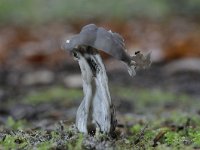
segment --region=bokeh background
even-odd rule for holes
[[[82,99],[82,88],[81,73],[77,62],[74,61],[68,52],[62,50],[61,46],[64,41],[80,31],[83,26],[90,23],[94,23],[114,32],[118,32],[124,37],[127,48],[130,54],[134,54],[134,52],[139,50],[145,53],[152,51],[152,65],[149,69],[138,71],[136,76],[133,78],[128,75],[126,68],[122,63],[108,56],[103,57],[108,73],[109,83],[113,100],[117,108],[119,118],[121,116],[121,122],[124,123],[124,118],[130,118],[130,113],[135,114],[143,114],[143,117],[134,116],[134,118],[141,120],[149,116],[155,118],[161,115],[163,111],[176,113],[179,109],[181,113],[190,112],[199,115],[200,77],[200,0],[183,0],[179,1],[171,0],[85,0],[35,0],[31,1],[25,0],[0,0],[0,123],[5,124],[8,116],[11,116],[15,119],[24,119],[35,122],[35,126],[43,126],[48,125],[57,120],[63,119],[73,123],[76,110]],[[164,117],[172,115],[169,113],[164,113]],[[153,115],[149,115],[151,110]]]

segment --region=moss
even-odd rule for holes
[[[7,121],[6,122],[6,126],[14,130],[19,130],[24,128],[27,124],[26,120],[21,120],[15,121],[12,117],[8,117]]]
[[[83,139],[83,134],[78,134],[78,136],[75,142],[73,143],[68,143],[67,146],[69,150],[72,150],[77,149],[78,150],[83,148],[83,141],[84,137]]]
[[[67,100],[68,102],[73,100],[80,99],[81,99],[83,95],[81,90],[79,89],[67,89],[63,87],[51,87],[51,88],[35,91],[28,94],[23,98],[23,102],[25,103],[32,104],[36,104],[48,102],[60,101]]]
[[[136,134],[141,131],[142,127],[140,124],[138,124],[134,125],[134,126],[130,128],[131,133]]]
[[[190,129],[189,133],[189,137],[190,137],[195,147],[200,147],[200,128],[196,130],[192,129]]]
[[[48,141],[44,141],[46,142],[43,142],[37,145],[37,150],[45,150],[50,149],[54,147],[54,143]]]
[[[189,95],[181,94],[176,94],[169,92],[164,91],[159,89],[137,89],[129,87],[111,87],[111,95],[118,97],[122,98],[120,99],[125,99],[131,101],[129,102],[134,102],[135,106],[136,109],[141,111],[148,110],[145,108],[154,108],[158,106],[161,109],[169,107],[174,107],[179,106],[181,109],[181,107],[186,108],[191,105],[191,97],[187,96]],[[197,106],[200,106],[200,102],[196,101],[193,99]],[[159,111],[159,109],[154,109],[157,111]]]
[[[65,125],[58,123],[57,127],[52,129],[51,131],[39,129],[35,130],[15,130],[11,129],[8,133],[4,133],[5,137],[0,140],[0,144],[2,149],[14,149],[18,148],[25,149],[54,149],[58,148],[63,149],[79,149],[100,147],[103,148],[125,149],[160,149],[164,150],[171,149],[191,149],[195,147],[200,147],[200,129],[194,125],[194,127],[190,126],[187,127],[188,132],[185,132],[185,129],[180,130],[175,130],[170,127],[164,127],[161,123],[160,126],[155,128],[155,124],[151,123],[147,126],[139,123],[127,128],[129,133],[125,136],[119,135],[115,138],[110,137],[106,135],[100,133],[93,136],[86,136],[82,134],[77,132],[77,130],[73,127]],[[8,125],[9,124],[13,124],[14,121],[9,121]],[[154,143],[156,140],[156,144]]]
[[[24,137],[20,137],[16,135],[15,136],[11,135],[6,135],[4,139],[5,140],[0,141],[0,145],[1,145],[3,149],[23,149],[28,144],[25,138]]]
[[[142,149],[153,150],[188,149],[188,150],[200,147],[200,118],[196,108],[200,102],[193,99],[186,95],[178,95],[160,90],[150,89],[152,90],[115,87],[110,89],[114,95],[126,100],[131,103],[134,102],[135,106],[134,108],[143,112],[139,114],[135,113],[127,115],[122,115],[123,119],[122,124],[125,124],[124,128],[120,128],[115,138],[105,135],[101,133],[97,133],[93,136],[86,136],[77,132],[76,128],[60,122],[53,126],[50,130],[45,128],[41,129],[39,128],[34,130],[26,128],[31,126],[24,120],[19,120],[17,121],[10,117],[7,120],[5,126],[0,125],[0,149],[76,149],[99,149],[97,148],[106,149]],[[83,97],[81,89],[73,89],[69,90],[61,87],[54,87],[43,90],[39,90],[34,93],[29,93],[24,99],[24,101],[33,104],[35,104],[58,101],[57,100],[70,102]],[[164,105],[169,102],[173,102],[173,108],[164,109]]]
[[[176,132],[170,131],[171,132],[167,132],[164,137],[165,137],[165,141],[167,145],[172,146],[177,146],[182,143],[180,142],[183,142],[183,138],[180,134]]]

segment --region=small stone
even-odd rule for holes
[[[75,74],[74,75],[70,75],[64,78],[64,82],[67,87],[74,88],[78,88],[82,87],[82,80],[81,75]]]
[[[181,72],[193,72],[200,73],[200,60],[196,58],[183,58],[185,59],[176,60],[172,62],[171,62],[164,66],[163,71],[164,72],[169,75],[176,74],[174,73]]]
[[[45,84],[49,84],[53,82],[54,78],[54,73],[50,71],[44,70],[40,71],[38,71],[25,74],[23,78],[22,79],[22,83],[25,85],[30,85]]]

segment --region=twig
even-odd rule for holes
[[[138,136],[138,137],[134,142],[135,145],[139,143],[144,137],[145,132],[148,127],[148,124],[146,124],[142,130],[141,130],[139,135]]]

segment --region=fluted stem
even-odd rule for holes
[[[79,131],[84,133],[88,133],[88,127],[90,124],[94,124],[96,128],[97,129],[104,133],[110,133],[114,131],[116,126],[116,119],[114,106],[113,106],[108,86],[108,81],[106,72],[105,67],[102,61],[101,57],[98,53],[94,54],[82,53],[77,53],[78,55],[78,60],[80,67],[82,75],[84,96],[83,100],[78,109],[76,117],[76,125]]]

